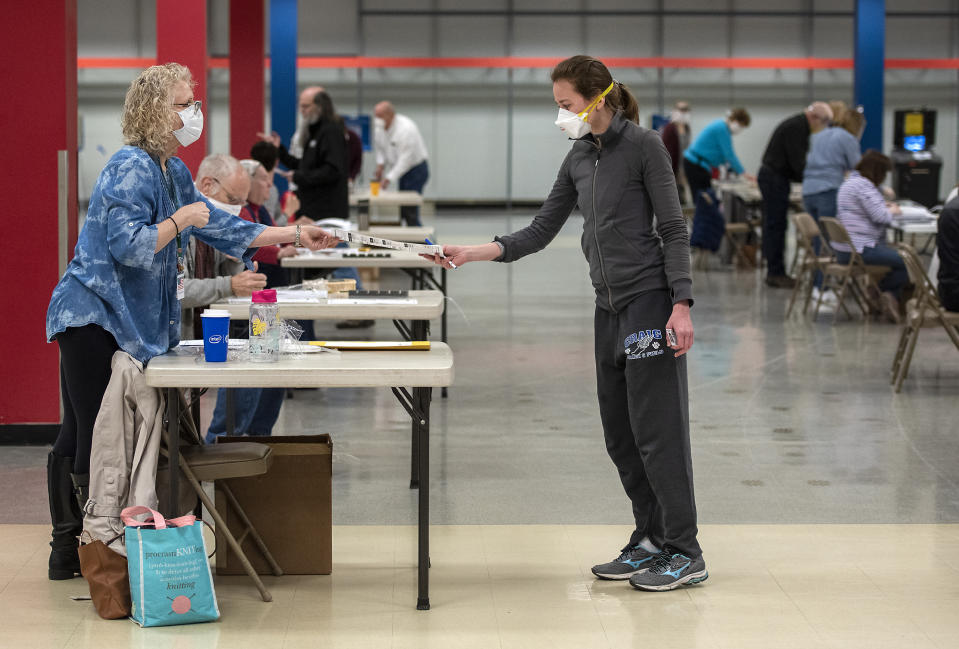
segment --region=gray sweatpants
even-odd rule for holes
[[[629,544],[634,546],[647,536],[659,547],[668,545],[694,559],[702,554],[698,541],[689,433],[687,370],[685,355],[677,358],[667,345],[665,327],[673,308],[667,290],[657,290],[641,294],[617,314],[597,308],[595,314],[595,351],[599,404],[607,450],[617,468],[626,493],[631,502],[636,525]]]

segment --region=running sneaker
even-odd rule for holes
[[[708,579],[708,573],[702,556],[692,559],[685,555],[670,549],[664,549],[654,560],[648,570],[643,571],[633,575],[629,581],[632,586],[640,590],[659,591],[671,590],[683,585],[691,585],[700,583]]]
[[[633,547],[627,546],[616,559],[610,562],[593,566],[591,570],[594,575],[602,579],[615,580],[625,580],[648,569],[659,554],[645,550],[640,544]]]

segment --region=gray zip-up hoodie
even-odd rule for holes
[[[681,210],[669,156],[658,133],[638,126],[617,111],[607,131],[598,136],[590,134],[576,140],[564,161],[549,195],[530,225],[512,234],[494,239],[504,246],[504,254],[496,261],[511,262],[542,249],[557,235],[574,207],[578,205],[585,218],[581,244],[589,265],[590,277],[597,294],[596,304],[607,311],[618,312],[642,292],[670,288],[673,302],[688,300],[692,304],[688,230]]]

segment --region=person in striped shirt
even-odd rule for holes
[[[895,322],[899,322],[899,304],[903,288],[908,284],[908,275],[903,261],[896,250],[886,244],[886,227],[892,223],[893,216],[901,213],[898,205],[886,203],[879,187],[892,167],[890,158],[874,150],[868,150],[839,188],[837,199],[838,219],[846,229],[855,248],[867,265],[889,266],[890,270],[879,282],[881,304],[886,315]],[[843,244],[832,243],[840,263],[847,263],[850,255],[849,247]]]

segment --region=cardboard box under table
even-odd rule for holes
[[[331,495],[332,443],[329,435],[310,436],[234,437],[218,437],[218,443],[253,441],[271,446],[273,453],[273,462],[268,472],[262,475],[228,481],[234,494],[285,574],[330,574],[332,566],[332,528]],[[244,528],[223,493],[216,489],[216,505],[258,574],[273,574],[269,566],[250,538],[241,538],[239,534]],[[237,556],[217,533],[216,571],[220,575],[246,574]]]

